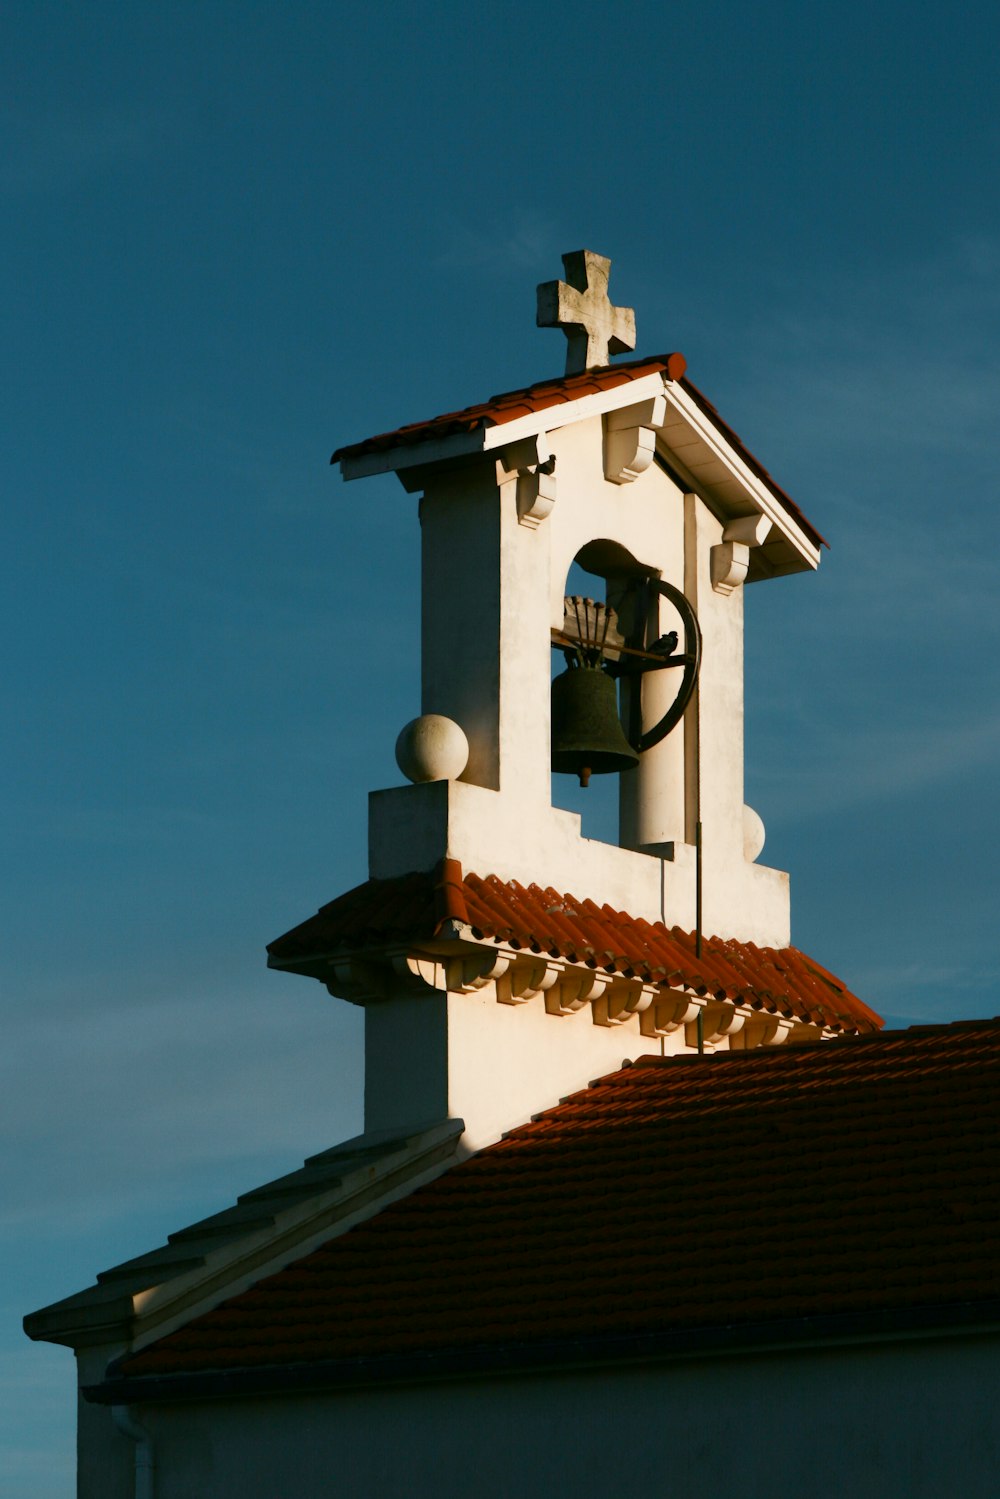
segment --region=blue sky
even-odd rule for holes
[[[7,1499],[62,1499],[72,1493],[73,1376],[69,1352],[25,1342],[19,1317],[358,1127],[361,1017],[308,982],[266,972],[263,944],[365,875],[365,792],[396,782],[394,735],[418,710],[417,524],[413,501],[389,478],[345,487],[326,461],[336,445],[562,371],[563,339],[534,327],[534,284],[560,274],[560,252],[585,245],[612,257],[614,300],[636,307],[639,353],[685,352],[689,373],[833,544],[818,573],[749,590],[747,794],[769,829],[765,860],[792,872],[793,938],[883,1012],[909,1022],[1000,1011],[1000,946],[996,931],[1000,660],[993,549],[1000,287],[995,61],[1000,29],[994,5],[736,3],[472,7],[455,3],[75,5],[12,0],[0,28],[4,415],[6,726],[0,753],[3,805],[4,1001],[0,1475]]]

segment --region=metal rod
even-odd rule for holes
[[[604,605],[598,605],[598,609],[603,611],[603,631],[601,635],[600,644],[599,648],[602,655],[604,654],[610,622],[610,612],[606,604]]]
[[[577,635],[579,651],[579,664],[583,666],[586,662],[586,651],[587,645],[586,632],[585,628],[581,626],[579,608],[579,600],[575,595],[572,600],[577,630]]]
[[[695,829],[696,884],[695,897],[696,902],[695,953],[696,958],[700,960],[702,956],[702,824],[699,816]],[[700,801],[700,786],[699,788],[699,803]]]

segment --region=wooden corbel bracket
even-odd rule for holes
[[[330,963],[330,975],[326,982],[326,987],[331,996],[362,1005],[370,1001],[385,998],[391,990],[392,979],[384,964],[373,959],[354,956],[350,956]]]
[[[607,481],[620,485],[631,483],[650,467],[654,457],[656,433],[663,425],[666,417],[666,402],[664,396],[658,395],[630,407],[607,413],[604,417],[604,470]]]
[[[649,1011],[657,995],[656,987],[637,979],[623,979],[619,977],[613,980],[606,991],[594,1004],[593,1019],[595,1024],[608,1027],[625,1023],[635,1015],[642,1015]]]
[[[703,1006],[702,1033],[701,1039],[704,1045],[715,1045],[725,1037],[731,1037],[743,1030],[745,1017],[733,1003],[716,1001],[707,1003]],[[687,1021],[685,1033],[686,1042],[689,1046],[697,1047],[699,1043],[697,1017],[693,1021]]]
[[[547,994],[560,979],[563,971],[561,965],[547,960],[534,958],[526,962],[517,962],[496,981],[496,995],[498,1002],[513,1005],[526,1003],[542,994]]]
[[[730,594],[745,581],[749,569],[750,549],[761,545],[771,530],[771,521],[762,514],[756,513],[730,521],[723,530],[721,543],[711,547],[711,578],[714,591],[725,596]]]
[[[610,982],[610,975],[583,968],[570,967],[564,971],[559,982],[545,993],[545,1005],[547,1013],[558,1016],[573,1014],[587,1004],[599,1000]]]
[[[643,1012],[640,1018],[640,1027],[643,1035],[650,1037],[665,1037],[696,1018],[699,1004],[694,996],[685,992],[659,990],[656,995],[653,1004]]]
[[[549,450],[547,434],[543,433],[511,444],[499,450],[497,457],[497,483],[516,482],[516,502],[519,523],[531,529],[537,529],[551,512],[556,500],[555,456]]]
[[[794,1027],[794,1021],[788,1017],[761,1014],[754,1012],[746,1021],[742,1031],[731,1043],[732,1048],[748,1050],[763,1046],[776,1046],[786,1041]]]
[[[509,956],[498,951],[485,949],[478,952],[466,953],[445,960],[446,986],[449,992],[474,993],[505,976],[511,961]]]

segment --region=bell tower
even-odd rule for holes
[[[743,799],[743,588],[746,583],[818,565],[821,540],[689,382],[681,354],[611,366],[608,351],[634,345],[635,314],[608,299],[609,261],[586,250],[564,257],[567,280],[538,287],[538,323],[561,327],[567,336],[567,375],[455,415],[337,451],[346,479],[392,469],[419,500],[422,565],[422,713],[403,737],[401,767],[417,783],[371,795],[370,874],[385,878],[426,866],[433,852],[503,878],[570,889],[644,917],[695,928],[699,882],[704,931],[780,948],[789,942],[788,876],[758,863],[763,825]],[[580,616],[566,600],[566,577],[574,560],[591,573],[609,611],[599,676],[617,682],[623,731],[637,748],[635,768],[620,770],[620,847],[581,838],[579,816],[552,806],[552,648],[580,655]],[[447,731],[439,719],[450,719],[452,742],[468,742],[463,766],[429,752]],[[684,692],[689,700],[675,727],[653,743],[654,734]],[[697,824],[702,826],[701,879],[696,878]],[[688,663],[698,643],[697,675]]]
[[[657,1047],[772,1044],[797,1029],[838,1028],[833,1009],[813,1020],[802,997],[763,1021],[775,976],[725,984],[705,977],[708,961],[789,949],[789,876],[760,863],[763,823],[743,802],[743,592],[746,585],[817,567],[823,539],[688,378],[680,353],[609,362],[635,346],[635,313],[609,300],[609,260],[583,250],[563,257],[566,279],[538,287],[537,324],[563,329],[567,342],[566,374],[466,409],[341,448],[333,455],[347,481],[392,471],[418,502],[422,585],[421,717],[401,729],[396,757],[409,783],[369,795],[369,885],[327,908],[271,948],[271,964],[320,977],[332,991],[366,1006],[368,1129],[463,1114],[473,1141],[481,1141],[629,1057]],[[552,805],[552,776],[617,775],[621,821],[617,846],[582,837],[580,816]],[[414,901],[421,878],[437,902],[421,943],[401,937],[403,918],[389,917],[404,885]],[[594,598],[566,595],[573,562],[595,578]]]

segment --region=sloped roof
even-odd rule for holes
[[[741,1336],[831,1335],[868,1328],[979,1325],[1000,1319],[1000,1021],[982,1021],[740,1053],[641,1059],[583,1090],[366,1222],[123,1362],[98,1399],[160,1398],[202,1376],[303,1382],[442,1371],[465,1366],[653,1354],[739,1341]]]
[[[652,374],[660,374],[670,381],[677,381],[752,472],[763,481],[816,545],[828,545],[824,538],[726,422],[700,390],[685,376],[686,360],[679,352],[627,361],[574,375],[540,381],[518,390],[494,395],[484,401],[455,412],[445,413],[337,448],[330,463],[354,460],[448,437],[462,436],[511,423],[516,419],[621,387]]]
[[[98,1274],[97,1284],[24,1317],[24,1329],[30,1338],[81,1347],[89,1344],[125,1341],[169,1315],[172,1304],[258,1265],[269,1255],[291,1257],[295,1248],[351,1215],[374,1212],[386,1200],[452,1165],[463,1128],[461,1120],[447,1120],[418,1132],[365,1134],[308,1158],[303,1167],[241,1195],[236,1204],[169,1236],[166,1244]]]
[[[646,981],[839,1029],[868,1030],[879,1027],[881,1018],[822,966],[792,946],[777,950],[713,936],[703,938],[701,958],[697,957],[694,934],[652,923],[566,893],[463,872],[457,860],[445,860],[436,870],[385,880],[370,880],[322,907],[318,913],[268,946],[270,965],[317,975],[317,964],[339,951],[362,950],[392,943],[417,943],[438,938],[447,923],[456,923],[473,937],[587,964],[609,973],[635,975]]]
[[[518,390],[493,395],[485,401],[455,412],[446,413],[338,448],[332,456],[331,463],[434,438],[470,432],[513,421],[520,417],[574,401],[584,396],[618,388],[646,375],[660,373],[672,380],[681,379],[687,364],[681,353],[629,361],[573,375],[540,381]]]

